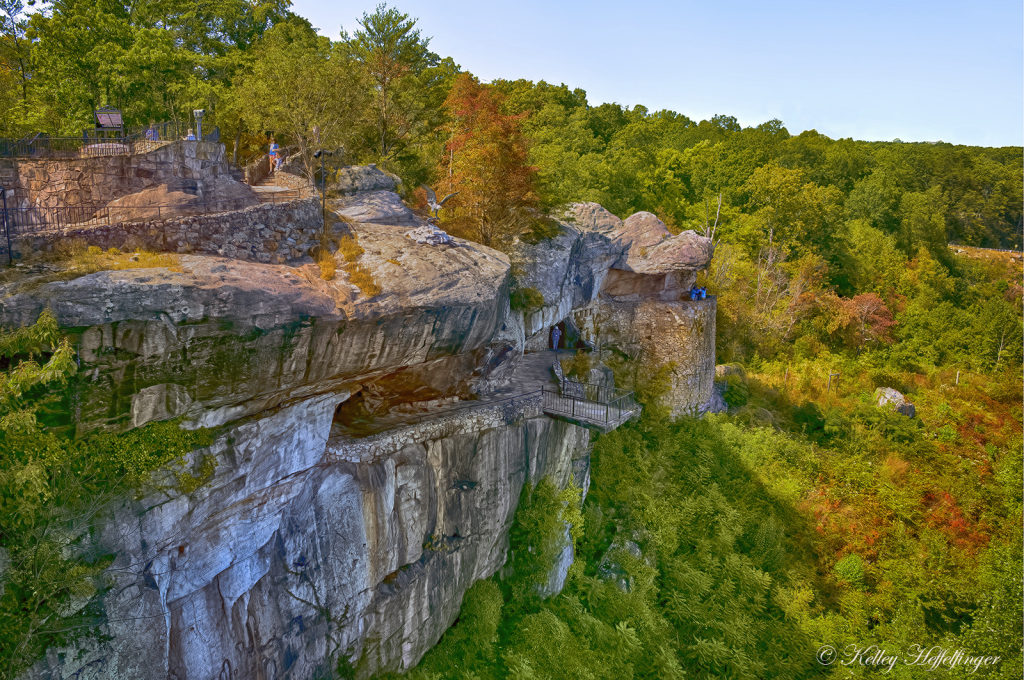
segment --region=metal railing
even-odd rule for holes
[[[120,223],[149,222],[182,217],[215,214],[240,210],[258,205],[247,199],[228,199],[217,201],[171,205],[154,205],[133,207],[105,206],[79,206],[48,208],[37,207],[0,209],[0,225],[6,224],[8,233],[12,237],[72,227],[99,227]],[[278,203],[276,196],[271,195],[269,203]],[[295,199],[281,198],[281,204]]]
[[[27,136],[22,139],[0,139],[0,157],[41,159],[82,158],[133,155],[146,153],[167,143],[186,139],[190,128],[182,123],[167,122],[151,127],[126,128],[123,134],[108,137],[110,130],[85,130],[80,137],[67,137],[51,136],[41,133]],[[210,133],[202,135],[204,141],[219,142],[219,128],[215,127]]]
[[[573,395],[544,389],[542,396],[542,409],[546,412],[563,415],[578,420],[582,420],[603,425],[617,424],[629,419],[639,412],[640,406],[636,401],[634,393],[618,390],[622,395],[603,403]]]

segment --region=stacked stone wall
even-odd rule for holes
[[[57,208],[87,205],[102,206],[115,199],[173,179],[203,180],[218,176],[240,176],[240,172],[226,160],[224,145],[205,141],[177,141],[165,143],[145,154],[72,159],[0,159],[0,182],[7,193],[7,203],[9,208]]]
[[[23,238],[14,247],[16,257],[23,257],[27,251],[50,251],[57,242],[77,238],[104,249],[125,247],[129,250],[141,249],[160,251],[213,254],[236,259],[266,263],[280,263],[306,255],[313,246],[317,245],[322,224],[321,204],[317,198],[305,198],[279,204],[264,204],[237,211],[208,215],[185,216],[161,221],[119,223],[107,226],[73,227],[38,234]]]

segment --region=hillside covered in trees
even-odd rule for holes
[[[334,149],[339,164],[375,163],[402,178],[408,203],[426,208],[421,183],[458,194],[441,213],[441,228],[500,249],[551,235],[566,203],[594,200],[619,216],[650,210],[674,232],[693,229],[716,240],[715,259],[699,283],[718,296],[717,361],[734,365],[725,396],[728,414],[672,421],[659,405],[668,367],[621,367],[616,380],[646,401],[644,419],[596,440],[591,488],[581,512],[543,484],[525,494],[513,535],[512,577],[481,582],[467,595],[460,619],[409,678],[622,678],[867,676],[881,671],[869,664],[821,663],[818,650],[880,647],[895,655],[934,648],[1002,659],[980,667],[942,665],[949,677],[1021,677],[1022,284],[1020,258],[974,248],[1022,249],[1024,158],[1021,148],[980,148],[918,142],[834,140],[810,130],[793,136],[779,120],[744,129],[728,114],[696,122],[679,113],[588,101],[583,90],[513,79],[484,83],[433,51],[411,17],[382,5],[336,42],[319,35],[282,0],[128,3],[112,0],[58,0],[28,8],[19,0],[0,0],[0,137],[78,136],[101,105],[119,106],[132,126],[165,120],[186,121],[200,107],[240,165],[265,152],[272,137],[302,157],[312,177],[316,149]],[[565,593],[544,601],[536,595],[536,582],[564,541],[562,519],[571,524],[576,557]],[[0,419],[0,456],[28,450],[24,422]],[[875,406],[878,386],[898,389],[917,405],[914,419]],[[18,594],[10,588],[0,603],[0,635],[21,635]],[[22,500],[21,480],[0,474],[0,497],[13,508]],[[936,677],[928,663],[898,663],[891,677]],[[0,344],[0,369],[11,370],[18,343]],[[20,391],[6,395],[0,382],[0,404],[22,404]],[[146,454],[159,462],[169,455],[147,439]],[[0,546],[13,546],[13,529],[0,524]]]

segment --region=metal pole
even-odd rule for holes
[[[10,238],[10,233],[8,218],[8,213],[6,201],[6,189],[0,184],[0,196],[2,196],[3,206],[3,224],[7,242],[9,261],[9,265],[13,267],[13,253]]]

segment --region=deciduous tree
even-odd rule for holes
[[[536,169],[528,163],[527,143],[521,131],[522,117],[502,114],[498,96],[468,73],[458,77],[446,102],[452,121],[451,138],[441,174],[449,178],[445,185],[460,193],[453,200],[453,216],[445,220],[451,229],[488,246],[504,249],[536,219],[537,198],[534,181]]]

